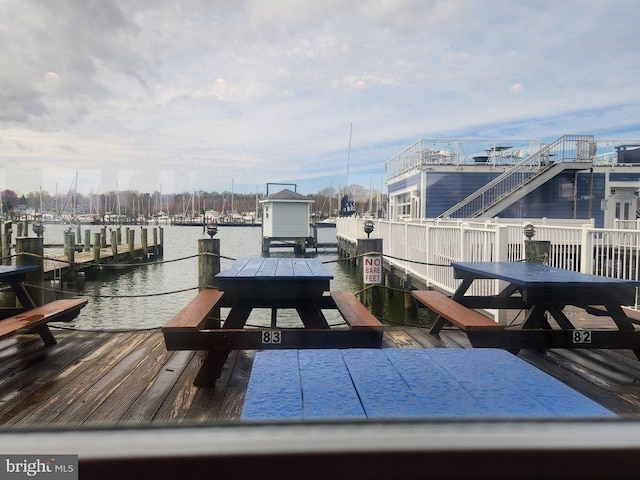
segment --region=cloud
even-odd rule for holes
[[[624,124],[640,112],[640,94],[635,83],[640,69],[630,37],[640,6],[635,1],[540,2],[408,0],[242,1],[169,0],[39,2],[35,0],[7,0],[1,3],[0,98],[0,169],[8,180],[20,181],[19,191],[39,188],[13,169],[50,169],[54,164],[63,177],[74,171],[87,171],[87,183],[108,191],[117,182],[142,191],[181,189],[222,190],[232,184],[254,186],[284,180],[301,182],[310,194],[330,184],[344,181],[350,123],[353,129],[350,177],[365,184],[384,175],[384,161],[421,137],[465,136],[472,132],[518,132],[518,136],[554,138],[567,131],[613,135],[618,129],[628,137],[640,132]],[[606,15],[617,22],[602,22]]]

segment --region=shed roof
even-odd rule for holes
[[[295,201],[314,202],[314,200],[304,195],[292,191],[288,189],[284,189],[279,192],[270,195],[264,200],[261,202],[272,201]]]

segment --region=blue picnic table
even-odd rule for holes
[[[467,333],[473,347],[500,347],[515,352],[521,348],[607,348],[630,349],[640,358],[640,333],[636,330],[632,321],[625,313],[622,307],[636,304],[636,290],[640,285],[640,281],[621,279],[583,273],[527,262],[452,262],[454,277],[462,280],[451,298],[469,309],[517,309],[527,312],[520,328],[513,328],[500,331],[471,331]],[[613,319],[615,328],[603,329],[580,328],[579,320],[569,318],[565,311],[567,305],[578,307],[590,313],[597,310]],[[468,295],[473,282],[499,279],[506,283],[497,295]],[[437,333],[445,321],[439,318],[431,333]]]
[[[427,418],[498,418],[611,417],[613,413],[516,356],[499,349],[389,349],[282,350],[258,352],[255,358],[241,416],[243,421],[394,419]]]
[[[228,309],[218,328],[209,328],[197,318],[191,327],[185,329],[182,322],[177,322],[177,327],[162,327],[167,348],[174,350],[200,350],[208,352],[194,383],[200,386],[209,386],[215,383],[230,352],[234,350],[252,350],[306,348],[360,348],[381,347],[383,326],[350,292],[330,292],[330,281],[333,277],[316,258],[288,257],[252,257],[238,259],[228,268],[215,275],[214,283],[223,295],[211,295],[217,299],[216,307]],[[251,327],[246,324],[254,309],[269,310],[271,317],[269,326]],[[278,320],[278,312],[285,309],[297,312],[302,326],[282,326]],[[346,323],[339,325],[329,325],[324,310],[338,310]],[[204,313],[211,311],[215,305],[208,305]],[[186,308],[187,315],[193,315],[193,309]]]

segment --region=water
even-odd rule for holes
[[[197,292],[198,280],[198,240],[209,237],[198,227],[164,225],[164,258],[158,262],[125,269],[109,269],[89,272],[74,285],[65,284],[62,288],[71,295],[79,295],[89,299],[89,303],[75,320],[59,325],[85,330],[141,330],[161,327],[192,299]],[[231,265],[234,259],[242,257],[261,256],[261,227],[220,227],[216,238],[220,239],[221,266],[223,270]],[[333,276],[330,285],[331,290],[344,290],[356,292],[362,289],[361,283],[347,264],[335,261],[339,258],[336,251],[323,251],[308,250],[307,256],[316,257]],[[388,322],[427,326],[432,318],[422,312],[417,318],[405,318],[402,295],[396,295],[394,300],[387,304],[383,315]],[[44,244],[61,244],[67,225],[46,225]],[[256,310],[247,323],[260,325],[269,323],[269,311]],[[335,242],[335,228],[322,228],[318,230],[318,242]],[[289,315],[293,322],[298,322],[297,314],[279,311],[279,322],[282,315],[286,327]],[[292,249],[272,250],[271,256],[294,256]],[[100,226],[82,225],[82,232],[88,229],[98,233]],[[46,253],[62,255],[62,247],[47,249]],[[331,312],[326,312],[330,324],[334,322]],[[47,283],[45,287],[52,288],[57,285]]]

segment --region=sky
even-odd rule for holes
[[[598,139],[640,139],[640,59],[637,26],[640,19],[640,3],[636,0],[526,0],[190,0],[0,0],[0,190],[63,192],[73,188],[82,193],[130,190],[169,193],[201,191],[265,192],[267,183],[282,184],[305,195],[354,183],[384,191],[384,163],[420,138],[522,138],[550,141],[564,134],[593,134]]]

